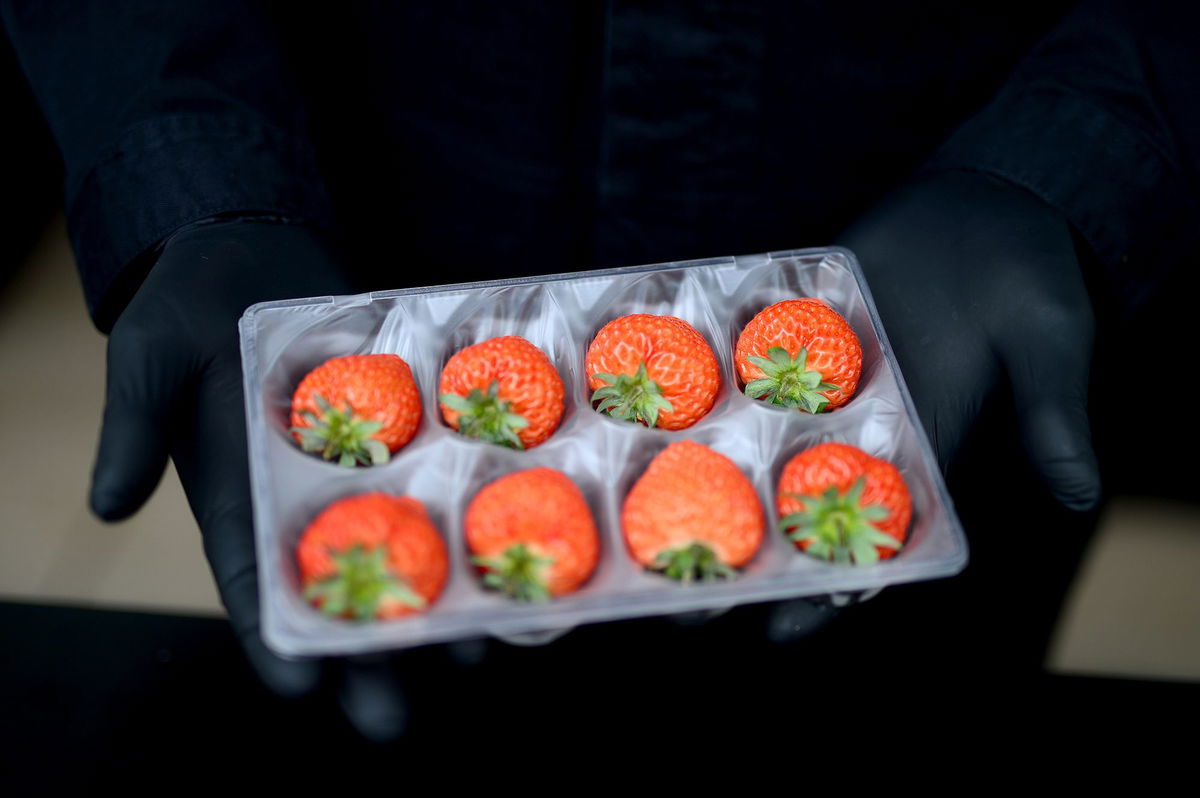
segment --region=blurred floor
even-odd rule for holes
[[[1123,496],[1115,499],[1107,508],[1060,616],[1055,642],[1047,658],[1047,668],[1056,673],[1152,679],[1200,681],[1200,506],[1165,499]]]
[[[62,218],[53,221],[23,268],[16,269],[0,293],[0,369],[6,387],[0,393],[0,434],[7,456],[0,463],[0,504],[5,524],[0,544],[0,599],[209,615],[223,612],[202,555],[200,538],[174,471],[169,469],[156,493],[141,512],[123,524],[105,525],[87,510],[87,490],[103,405],[106,341],[92,326],[86,312]]]
[[[202,554],[200,539],[174,471],[169,469],[155,495],[141,512],[123,524],[103,525],[86,508],[86,491],[103,403],[104,340],[87,318],[62,220],[52,222],[24,267],[17,270],[0,294],[0,368],[8,387],[0,393],[0,432],[9,456],[0,463],[0,503],[6,523],[0,542],[0,600],[217,617],[222,611]],[[1107,509],[1061,617],[1046,665],[1051,672],[1097,676],[1200,681],[1200,524],[1200,504],[1117,496]]]

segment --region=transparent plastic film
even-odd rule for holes
[[[284,655],[333,655],[391,649],[486,635],[529,641],[545,640],[575,625],[643,616],[725,609],[736,604],[875,590],[890,584],[951,576],[967,564],[966,541],[856,261],[846,249],[824,248],[340,297],[263,303],[247,309],[240,324],[264,637],[271,648]],[[303,595],[295,551],[303,531],[331,502],[373,491],[416,498],[424,505],[449,554],[449,574],[440,596],[422,612],[393,620],[362,623],[323,615]],[[631,556],[621,530],[622,507],[630,490],[656,455],[678,440],[693,440],[730,459],[753,487],[765,519],[765,535],[757,552],[732,579],[683,585],[645,568]],[[485,586],[463,536],[465,510],[483,487],[508,474],[543,466],[562,472],[580,489],[599,533],[599,560],[589,579],[577,591],[545,601],[521,603]],[[913,514],[908,539],[896,555],[874,564],[843,565],[805,555],[779,529],[775,498],[781,472],[791,456],[824,442],[848,443],[897,466],[912,497]],[[685,320],[709,344],[716,359],[720,382],[708,413],[680,431],[660,429],[609,417],[595,410],[584,357],[597,332],[613,319],[632,314],[670,315]],[[413,439],[381,465],[347,468],[300,449],[290,430],[290,405],[295,388],[309,371],[331,358],[351,354],[396,354],[409,364],[421,398],[420,421]],[[735,365],[734,349],[742,328],[764,307],[796,297],[819,297],[845,318],[862,344],[862,373],[852,397],[840,408],[813,414],[747,397]],[[542,351],[560,376],[564,387],[563,412],[554,432],[541,444],[524,451],[466,438],[445,423],[439,404],[439,377],[450,358],[462,348],[499,336],[521,336]]]

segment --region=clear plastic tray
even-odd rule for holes
[[[650,615],[721,609],[744,603],[876,589],[889,584],[950,576],[968,561],[965,539],[854,255],[842,248],[822,248],[366,294],[261,303],[248,308],[240,323],[264,639],[282,655],[344,654],[397,648],[485,635],[508,637],[568,629],[579,624]],[[294,551],[302,530],[328,503],[372,490],[421,499],[445,539],[451,560],[449,580],[441,597],[425,613],[389,622],[357,623],[324,617],[301,597]],[[641,569],[628,554],[619,529],[620,509],[627,491],[659,451],[681,437],[700,442],[731,458],[754,484],[768,523],[763,547],[736,580],[684,586]],[[591,580],[578,592],[545,604],[521,605],[483,587],[463,542],[462,516],[479,488],[503,474],[542,465],[562,470],[583,490],[601,533],[601,560]],[[898,465],[913,495],[914,515],[909,540],[895,557],[870,566],[834,565],[802,554],[776,529],[775,483],[789,457],[825,440],[850,443]],[[673,433],[611,419],[593,411],[582,362],[588,345],[600,326],[629,313],[670,314],[687,320],[710,342],[719,362],[723,385],[712,411],[693,427]],[[302,376],[328,358],[355,353],[396,353],[410,364],[422,396],[423,418],[415,438],[381,467],[347,469],[302,452],[287,431],[291,395]],[[816,416],[745,398],[733,367],[733,348],[741,329],[762,307],[800,295],[823,298],[849,321],[863,345],[863,373],[856,395],[843,407]],[[462,438],[441,420],[436,394],[441,368],[454,351],[492,336],[519,334],[540,347],[554,363],[566,385],[566,408],[559,428],[545,443],[526,452]]]

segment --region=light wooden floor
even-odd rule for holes
[[[4,520],[0,543],[0,599],[218,616],[222,611],[203,558],[199,537],[174,471],[170,470],[144,511],[120,525],[104,525],[91,516],[86,506],[86,493],[103,401],[105,343],[87,318],[61,219],[50,227],[32,258],[0,295],[0,435],[6,455],[0,463],[0,508]],[[1200,506],[1118,498],[1110,507],[1061,618],[1057,640],[1046,664],[1051,670],[1067,673],[1200,681]]]

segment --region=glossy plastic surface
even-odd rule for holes
[[[967,564],[964,537],[856,261],[845,249],[825,248],[331,298],[262,303],[249,308],[240,322],[264,635],[269,646],[284,655],[342,654],[404,647],[486,634],[510,637],[568,629],[579,624],[648,615],[719,609],[750,602],[877,589],[884,585],[953,575]],[[373,490],[420,498],[446,540],[452,572],[443,595],[427,612],[399,621],[361,624],[324,617],[301,598],[293,550],[305,525],[335,499]],[[641,569],[625,550],[619,527],[620,509],[627,491],[657,453],[677,438],[694,439],[730,457],[754,484],[768,520],[767,539],[739,578],[725,583],[681,585]],[[583,490],[600,527],[602,551],[598,570],[579,592],[548,603],[522,606],[484,588],[463,544],[462,517],[468,502],[483,485],[506,473],[540,465],[561,469]],[[898,465],[913,495],[914,517],[909,540],[897,556],[872,566],[838,566],[800,554],[775,526],[774,490],[785,461],[803,449],[830,439],[850,443]],[[582,365],[589,341],[606,322],[628,313],[670,314],[687,320],[709,341],[719,361],[723,385],[711,413],[689,429],[670,432],[614,420],[593,411]],[[303,374],[330,357],[356,353],[396,353],[411,365],[421,394],[424,415],[416,437],[383,466],[347,469],[301,452],[287,430],[290,398]],[[746,398],[733,366],[733,348],[742,326],[764,306],[801,295],[823,298],[849,321],[864,345],[863,375],[853,400],[832,412],[810,415]],[[461,438],[441,421],[436,394],[440,369],[456,350],[497,335],[522,335],[544,350],[566,384],[566,409],[560,426],[547,442],[527,452]]]

